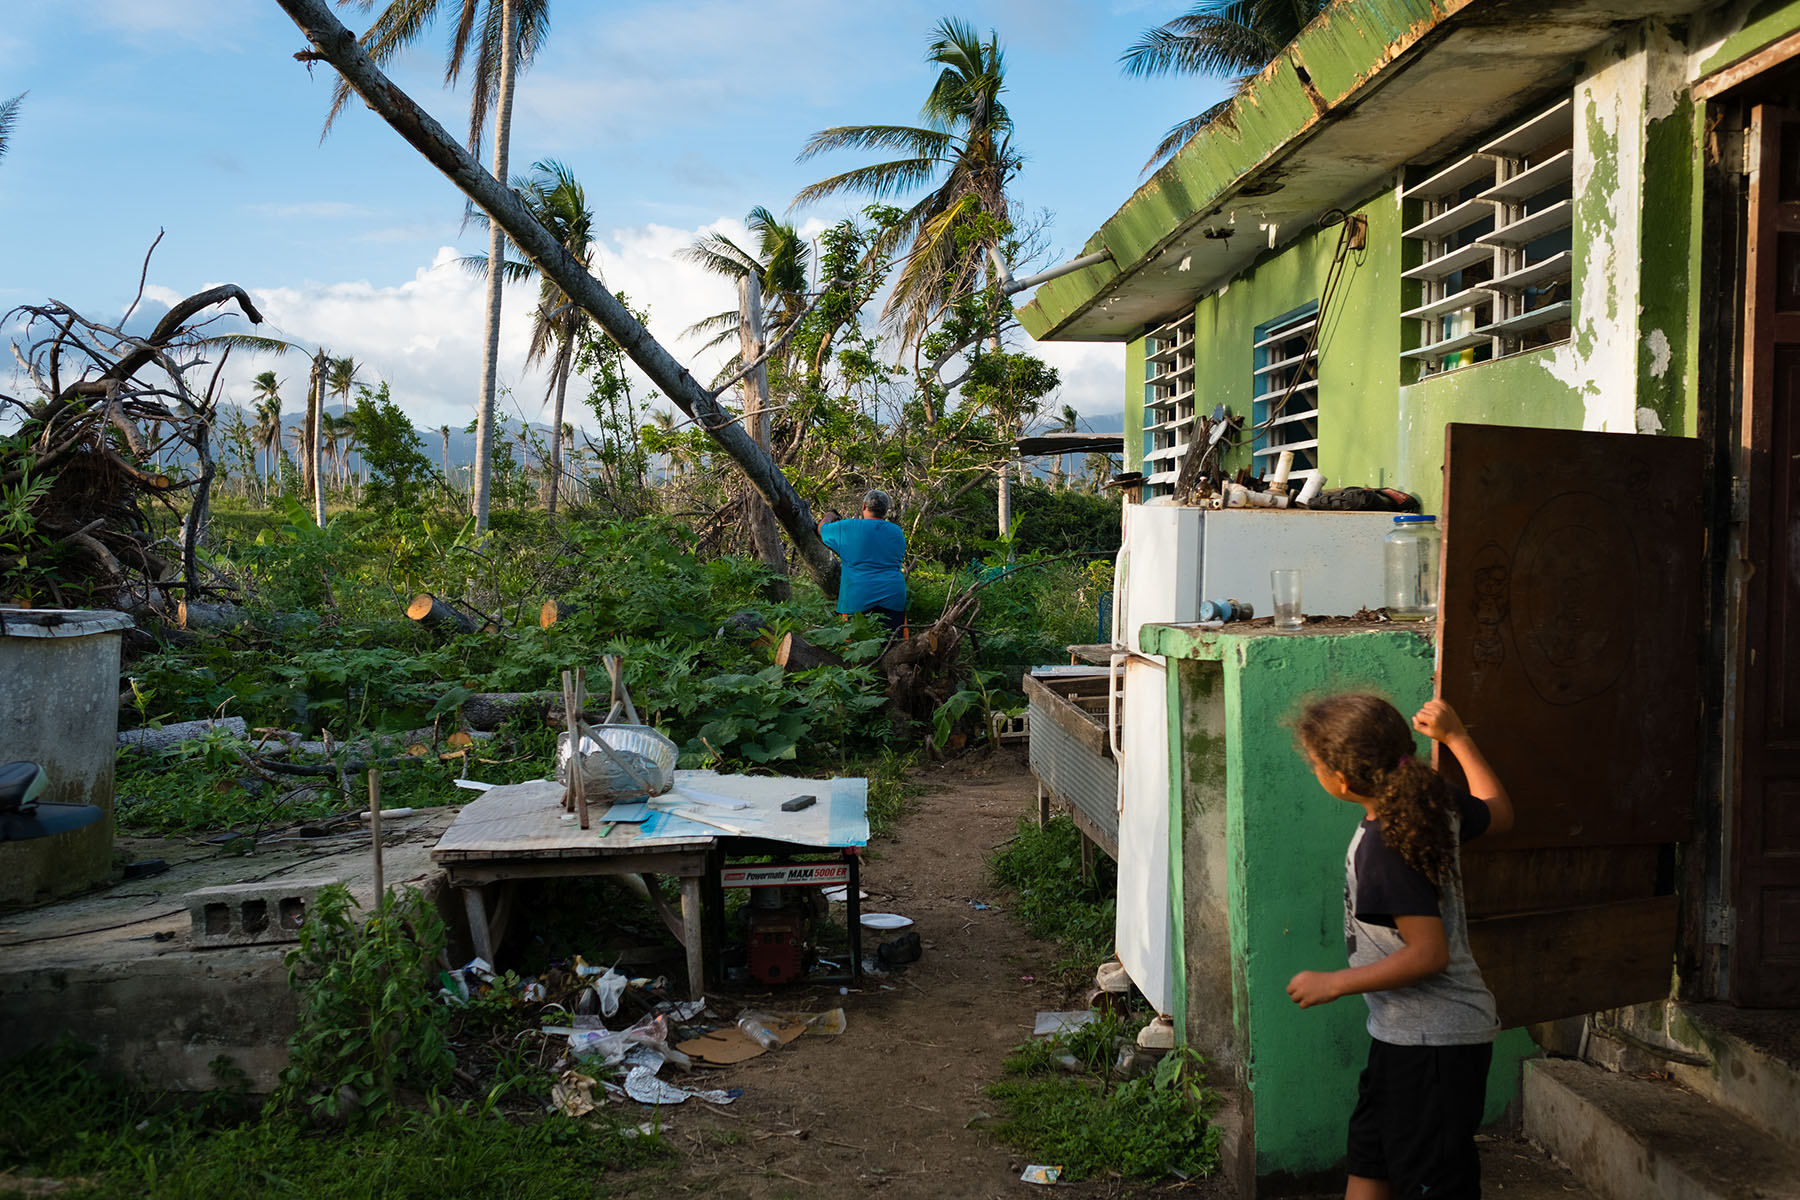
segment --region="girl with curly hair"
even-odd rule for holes
[[[1431,700],[1408,722],[1390,703],[1374,695],[1346,694],[1319,700],[1306,707],[1296,727],[1297,740],[1326,793],[1366,810],[1346,854],[1345,931],[1348,969],[1299,972],[1286,992],[1302,1009],[1360,993],[1369,1007],[1370,1051],[1349,1125],[1346,1200],[1455,1200],[1480,1196],[1480,1168],[1473,1137],[1481,1121],[1493,1040],[1498,1028],[1493,1000],[1469,951],[1458,852],[1461,842],[1512,828],[1513,808],[1506,791],[1451,706]],[[1471,792],[1454,788],[1417,754],[1414,729],[1445,747],[1462,767]]]

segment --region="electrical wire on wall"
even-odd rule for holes
[[[1303,366],[1309,360],[1315,363],[1320,332],[1325,326],[1329,314],[1335,314],[1339,290],[1346,274],[1346,266],[1353,251],[1358,254],[1358,264],[1366,247],[1367,219],[1360,214],[1355,216],[1334,207],[1321,215],[1317,224],[1321,230],[1337,225],[1340,232],[1320,295],[1316,317],[1301,358]],[[1256,434],[1273,426],[1282,415],[1289,401],[1302,381],[1303,371],[1295,371],[1283,393],[1271,400],[1267,417],[1252,428],[1249,439],[1235,442],[1236,447],[1254,443]]]

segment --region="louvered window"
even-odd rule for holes
[[[1257,328],[1254,347],[1253,456],[1258,471],[1272,470],[1281,451],[1293,451],[1294,460],[1290,478],[1302,478],[1318,473],[1318,428],[1319,394],[1317,340],[1318,306],[1316,302]]]
[[[1143,468],[1148,496],[1171,495],[1180,463],[1195,426],[1195,396],[1194,319],[1191,314],[1153,330],[1147,335],[1145,365],[1145,415]]]
[[[1430,375],[1568,339],[1571,318],[1572,134],[1573,100],[1567,99],[1497,135],[1469,153],[1428,170],[1402,193],[1409,226],[1402,235],[1421,246],[1421,263],[1403,274],[1421,285],[1421,304],[1402,315],[1419,326],[1418,348],[1404,353]]]

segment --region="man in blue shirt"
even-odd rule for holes
[[[818,529],[823,542],[840,558],[841,572],[837,611],[844,614],[867,612],[879,617],[891,633],[902,627],[907,604],[907,589],[902,567],[906,551],[906,536],[897,524],[886,519],[892,504],[887,494],[876,488],[865,494],[861,519],[840,519],[835,511],[828,511]]]

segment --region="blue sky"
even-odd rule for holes
[[[134,294],[143,254],[160,228],[167,232],[149,270],[149,300],[165,302],[217,282],[239,282],[258,299],[277,335],[351,354],[392,383],[395,397],[423,425],[462,424],[472,416],[481,345],[481,284],[448,263],[457,255],[485,251],[485,234],[461,228],[462,196],[356,100],[321,142],[333,72],[293,61],[302,37],[271,0],[12,0],[0,33],[0,98],[28,90],[0,175],[0,225],[8,234],[0,309],[54,297],[97,319],[115,320]],[[1028,210],[1049,210],[1051,259],[1068,258],[1137,185],[1142,162],[1165,129],[1224,94],[1217,81],[1123,79],[1116,58],[1141,30],[1181,13],[1182,0],[991,0],[951,8],[900,0],[879,5],[803,0],[751,4],[706,0],[603,4],[556,0],[548,44],[521,84],[513,121],[513,171],[542,158],[561,159],[585,185],[601,235],[601,276],[651,311],[651,328],[682,358],[711,371],[679,331],[732,303],[730,286],[672,258],[703,230],[737,234],[751,206],[784,210],[798,187],[864,160],[851,156],[794,163],[809,133],[835,124],[912,123],[932,77],[921,58],[934,22],[951,13],[999,34],[1009,62],[1009,105],[1027,161],[1012,193]],[[1043,347],[1065,376],[1062,400],[1085,412],[1117,411],[1124,395],[1119,347]],[[394,65],[394,78],[455,133],[467,130],[467,92],[441,88],[447,29],[432,31]],[[510,295],[500,374],[520,410],[537,419],[544,378],[525,364],[524,292]],[[305,370],[297,361],[233,361],[228,376],[243,399],[249,374],[274,366],[297,406]],[[797,220],[830,223],[856,204],[799,210]],[[348,8],[343,19],[360,30],[370,18]]]

